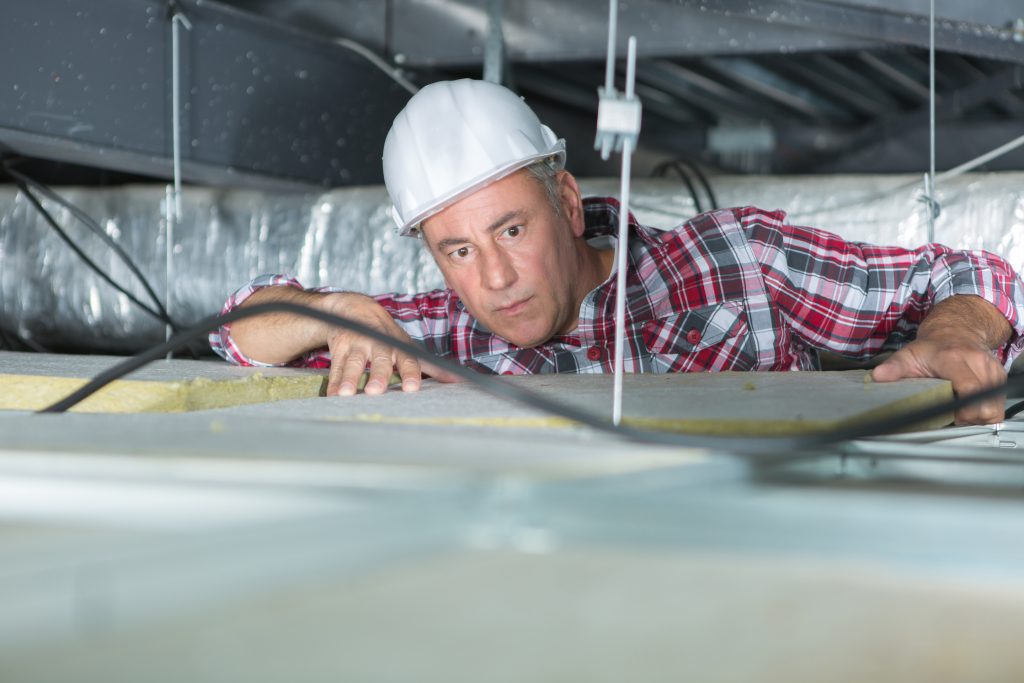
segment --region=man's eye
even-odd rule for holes
[[[510,237],[518,237],[521,233],[521,226],[512,226],[506,229],[506,234]]]
[[[468,256],[469,252],[468,247],[461,247],[455,251],[454,254],[457,258],[464,258]]]

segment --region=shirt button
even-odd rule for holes
[[[700,330],[693,328],[688,331],[686,335],[686,341],[692,345],[697,345],[701,341],[702,337]]]
[[[589,361],[597,361],[602,359],[603,353],[601,348],[596,346],[592,346],[587,349],[586,355]]]

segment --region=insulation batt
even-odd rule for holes
[[[423,291],[444,285],[432,258],[419,240],[396,236],[385,190],[380,186],[348,188],[309,194],[271,194],[246,190],[185,188],[182,221],[174,230],[170,314],[187,325],[219,309],[228,294],[257,274],[274,272],[294,274],[307,286],[331,284],[366,293]],[[93,352],[133,352],[164,340],[164,324],[136,307],[83,264],[13,185],[0,189],[0,322],[5,330],[47,346]],[[853,240],[910,247],[926,242],[928,224],[919,175],[881,176],[752,177],[721,176],[711,179],[721,206],[751,205],[788,210],[792,222],[824,229]],[[1024,173],[968,174],[941,184],[937,197],[944,210],[936,223],[936,241],[958,248],[988,250],[1003,256],[1019,271],[1024,265]],[[167,290],[165,263],[164,185],[107,188],[58,188],[60,194],[86,211],[128,252],[162,298]],[[693,216],[696,205],[680,181],[669,179],[635,179],[632,188],[634,213],[642,223],[666,229]],[[44,205],[103,270],[145,302],[145,291],[112,251],[60,206],[44,199]],[[617,178],[580,181],[585,195],[617,195]]]

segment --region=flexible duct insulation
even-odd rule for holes
[[[264,193],[185,188],[182,223],[175,227],[170,312],[180,322],[187,325],[219,309],[228,294],[257,274],[274,272],[295,274],[306,286],[332,285],[363,292],[420,291],[442,286],[440,274],[420,240],[396,237],[382,187],[361,187],[314,195],[270,195]],[[42,345],[90,351],[130,352],[163,340],[164,324],[142,311],[86,267],[15,188],[0,188],[0,327]],[[910,247],[925,241],[927,216],[917,176],[753,177],[715,177],[714,189],[722,206],[752,205],[787,209],[794,223],[827,229],[849,239]],[[1007,258],[1019,272],[1024,265],[1024,173],[962,175],[940,186],[938,195],[943,211],[936,224],[937,241],[959,248],[990,250]],[[161,297],[166,294],[164,186],[139,186],[109,189],[60,189],[62,195],[86,211],[129,253]],[[695,214],[695,203],[680,181],[669,179],[637,179],[633,185],[633,209],[641,221],[657,227],[669,227]],[[109,249],[59,205],[45,199],[44,204],[90,257],[138,298],[146,300],[144,289]],[[582,181],[584,194],[616,195],[617,179]]]

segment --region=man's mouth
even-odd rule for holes
[[[527,297],[527,298],[514,302],[508,305],[497,308],[495,312],[502,315],[515,315],[522,312],[532,297]]]

